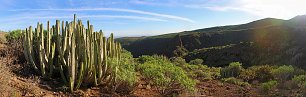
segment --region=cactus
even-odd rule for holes
[[[114,87],[116,80],[116,76],[120,59],[121,47],[119,43],[114,41],[113,33],[107,39],[103,34],[102,30],[94,33],[93,25],[90,25],[90,21],[87,21],[87,28],[83,25],[81,20],[76,20],[76,15],[74,15],[74,20],[71,22],[66,21],[66,22],[57,20],[55,25],[51,26],[49,20],[47,23],[47,27],[46,32],[43,28],[43,24],[37,23],[37,26],[33,32],[32,27],[26,28],[25,33],[23,33],[23,42],[24,54],[28,64],[31,64],[35,71],[36,71],[44,77],[48,79],[52,77],[53,74],[58,73],[61,75],[62,81],[64,84],[70,87],[70,91],[77,89],[83,85],[109,85],[110,87]]]

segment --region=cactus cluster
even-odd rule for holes
[[[101,85],[114,86],[116,80],[116,76],[118,68],[118,64],[120,64],[121,45],[115,41],[112,33],[108,39],[104,36],[102,31],[94,32],[92,24],[91,26],[88,20],[87,23],[87,28],[83,25],[81,20],[76,20],[76,15],[74,15],[74,20],[71,22],[65,21],[67,22],[56,20],[56,25],[50,26],[49,20],[47,23],[47,29],[45,30],[43,29],[43,25],[37,22],[37,26],[33,31],[32,27],[26,28],[25,33],[23,33],[23,42],[24,54],[28,63],[38,72],[45,78],[48,78],[56,76],[55,74],[60,74],[61,79],[65,84],[69,86],[70,90],[72,91],[80,87],[82,84],[87,85]]]

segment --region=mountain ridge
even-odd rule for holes
[[[248,65],[253,64],[291,64],[295,65],[304,66],[304,64],[295,62],[301,58],[306,58],[306,53],[304,53],[304,44],[306,47],[306,15],[298,16],[288,20],[269,18],[258,20],[244,24],[238,25],[221,26],[194,30],[190,31],[185,31],[177,33],[172,33],[154,36],[151,36],[139,38],[135,38],[131,41],[126,42],[130,38],[121,39],[117,39],[117,41],[121,42],[123,47],[131,52],[136,57],[143,55],[150,55],[157,54],[164,55],[170,57],[174,56],[173,52],[176,48],[182,44],[189,52],[199,49],[222,46],[232,44],[236,44],[254,42],[254,46],[249,46],[248,49],[257,49],[255,50],[251,50],[254,54],[258,53],[262,53],[261,57],[271,57],[276,56],[287,57],[284,55],[291,56],[288,60],[294,60],[291,62],[286,62],[274,63],[280,59],[267,60],[266,62],[253,62],[245,61],[243,58],[238,60],[231,60],[234,61],[242,61]],[[302,52],[298,57],[297,54],[293,54],[289,55],[283,52],[289,52],[294,48],[295,48]],[[212,64],[222,66],[223,62],[221,65],[217,62],[213,63],[212,61],[205,64]],[[233,54],[232,49],[224,53],[229,53]],[[257,56],[245,55],[251,57],[259,57]],[[195,59],[189,57],[188,60]],[[213,59],[214,61],[218,61],[218,59]],[[181,44],[179,40],[182,40]],[[201,57],[195,57],[198,58],[203,58]],[[268,53],[264,54],[263,52]]]

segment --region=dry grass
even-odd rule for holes
[[[7,33],[3,32],[0,32],[0,43],[5,43],[6,41],[5,34]]]

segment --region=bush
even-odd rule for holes
[[[7,34],[5,36],[7,42],[10,43],[14,42],[15,41],[21,41],[22,34],[22,30],[14,30],[12,31],[11,31]]]
[[[266,94],[271,92],[271,91],[274,87],[275,89],[278,83],[277,81],[273,80],[266,82],[261,84],[260,87],[262,92]]]
[[[261,82],[266,82],[271,80],[275,78],[273,78],[272,69],[273,71],[274,67],[268,65],[265,65],[261,66],[256,66],[254,67],[256,74],[256,79]]]
[[[119,68],[117,75],[118,82],[116,83],[117,85],[116,92],[126,94],[130,94],[135,90],[137,85],[136,86],[137,78],[135,68],[135,63],[131,53],[125,50],[123,50],[121,54],[121,59],[120,63],[122,63],[118,66]]]
[[[302,92],[303,90],[302,95],[306,96],[306,82],[304,82],[302,88]]]
[[[26,61],[24,56],[23,53],[22,38],[22,30],[14,30],[12,31],[8,32],[10,33],[5,34],[6,41],[8,46],[7,53],[6,55],[11,57],[15,57],[17,59],[14,59],[14,63],[24,63]]]
[[[242,70],[243,69],[241,65],[243,65],[239,62],[233,62],[229,64],[230,65],[221,69],[221,77],[224,78],[235,77],[239,76],[239,75]]]
[[[242,71],[239,76],[239,78],[240,78],[246,81],[250,82],[256,80],[258,80],[260,82],[264,82],[274,79],[273,76],[272,71],[274,67],[267,65],[264,65],[260,66],[253,66],[243,70]]]
[[[202,59],[193,59],[195,60],[191,60],[189,63],[189,64],[196,65],[200,65],[204,62],[203,61]]]
[[[250,68],[242,70],[239,76],[239,78],[245,80],[243,81],[248,81],[249,82],[255,80],[257,76],[256,75],[256,71]]]
[[[189,76],[195,79],[203,81],[208,80],[216,79],[220,77],[220,68],[212,67],[211,68],[206,65],[194,65],[186,64],[181,67],[188,72],[188,76]]]
[[[186,64],[186,68],[185,69],[188,73],[189,76],[195,79],[202,80],[210,80],[212,79],[210,74],[209,67],[205,66],[196,65],[192,65]]]
[[[293,76],[304,75],[306,75],[306,74],[305,70],[300,68],[294,67],[294,69]]]
[[[294,69],[291,65],[289,66],[284,65],[282,66],[281,66],[273,70],[272,69],[272,74],[273,74],[275,78],[281,82],[283,82],[290,79],[294,76]]]
[[[250,84],[246,82],[243,82],[242,80],[234,78],[235,77],[231,77],[227,78],[224,78],[220,80],[223,82],[229,83],[241,86],[250,86]]]
[[[170,61],[174,64],[178,66],[182,66],[186,64],[185,58],[184,60],[182,57],[173,57],[169,59],[171,60]]]
[[[210,70],[211,77],[214,79],[217,79],[221,77],[220,73],[221,69],[220,67],[211,67]]]
[[[138,67],[142,75],[152,83],[149,84],[155,85],[158,89],[160,93],[166,95],[172,92],[173,92],[174,88],[179,88],[179,90],[183,90],[185,89],[189,90],[193,90],[195,85],[195,81],[187,76],[185,71],[182,68],[175,65],[170,62],[166,57],[154,55],[155,56],[142,56],[137,60],[143,63],[141,64],[139,64]]]
[[[303,86],[306,82],[306,75],[300,75],[298,76],[294,76],[294,78],[292,78],[292,81],[298,85],[299,87],[303,87]]]
[[[148,56],[150,55],[144,55],[140,57],[136,60],[140,63],[143,64],[147,62],[156,61],[157,60],[171,62],[166,58],[168,57],[156,55]]]

